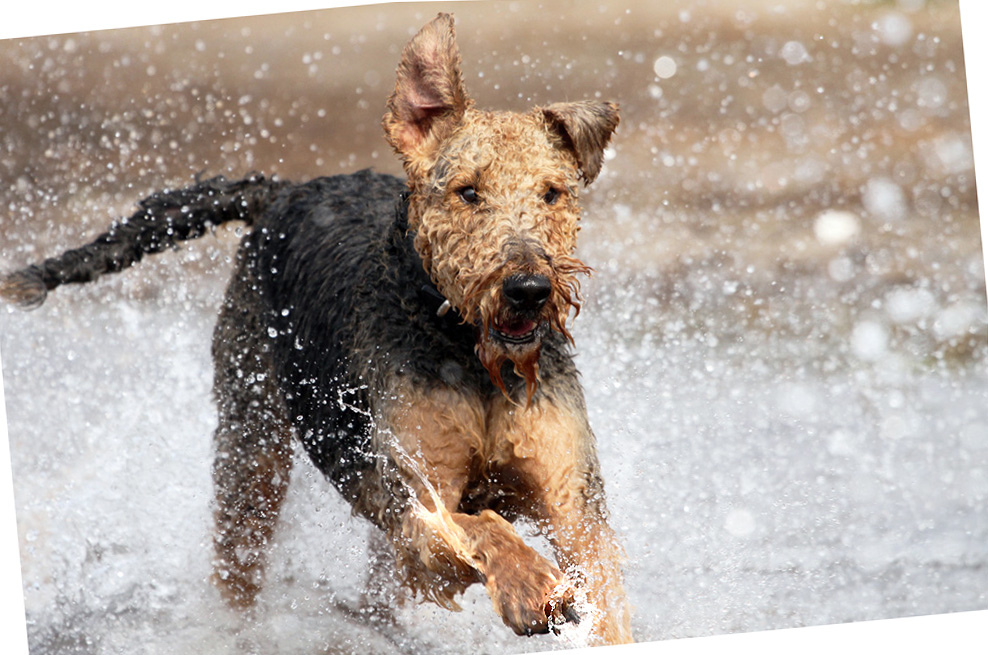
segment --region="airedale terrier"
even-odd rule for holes
[[[578,190],[599,175],[604,149],[619,121],[616,105],[594,101],[557,103],[523,113],[478,111],[464,89],[451,15],[440,14],[405,46],[383,123],[387,139],[403,162],[408,181],[366,171],[294,184],[255,176],[234,182],[216,178],[151,196],[91,244],[6,276],[0,283],[0,296],[24,306],[39,305],[48,291],[62,284],[92,280],[228,221],[244,221],[253,228],[243,240],[213,340],[218,425],[215,435],[215,582],[230,604],[249,607],[260,590],[266,554],[292,469],[292,435],[359,514],[381,529],[393,549],[399,578],[412,591],[445,607],[456,608],[455,597],[474,582],[483,582],[499,615],[518,635],[545,632],[568,620],[590,620],[592,643],[631,642],[628,605],[622,585],[620,548],[609,525],[595,445],[573,359],[567,319],[580,308],[579,277],[590,269],[574,257],[579,220]],[[550,562],[523,541],[511,525],[520,516],[529,518],[549,540],[557,562]]]

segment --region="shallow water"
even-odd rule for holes
[[[586,313],[576,322],[581,366],[608,487],[613,519],[628,551],[628,583],[639,639],[657,639],[983,608],[987,585],[988,383],[983,366],[944,371],[880,365],[822,373],[790,357],[777,362],[692,339],[670,346],[632,341],[614,333],[605,312]],[[35,652],[464,652],[511,652],[567,645],[558,639],[518,640],[500,625],[481,590],[472,590],[460,615],[421,605],[400,609],[398,628],[382,632],[355,621],[337,606],[357,600],[365,572],[365,527],[300,455],[260,609],[248,622],[225,609],[206,580],[209,564],[210,434],[215,422],[209,395],[208,347],[213,307],[171,290],[156,301],[102,300],[121,291],[114,281],[95,291],[64,290],[38,313],[2,315],[2,350],[29,631]]]
[[[581,256],[596,269],[574,332],[613,517],[628,554],[628,585],[638,639],[647,640],[988,608],[988,316],[956,5],[897,3],[815,10],[813,3],[735,3],[670,2],[649,10],[579,3],[536,41],[534,9],[523,3],[472,3],[457,9],[468,83],[482,105],[519,106],[601,91],[622,101],[623,122],[600,179],[587,192]],[[0,312],[0,340],[31,653],[505,653],[579,646],[578,635],[518,639],[500,624],[481,588],[470,589],[458,614],[414,603],[398,609],[394,628],[369,626],[348,612],[364,586],[366,528],[300,455],[260,607],[249,617],[228,611],[207,581],[210,556],[210,332],[236,243],[236,230],[226,229],[98,284],[59,290],[35,313]],[[0,270],[79,244],[153,188],[184,183],[196,172],[239,174],[256,167],[298,178],[367,166],[395,170],[376,126],[401,42],[433,12],[413,5],[80,36],[0,44],[6,88],[0,165],[14,182],[1,190]]]

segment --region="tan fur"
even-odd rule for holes
[[[557,405],[545,399],[525,409],[501,397],[486,404],[444,388],[429,392],[402,387],[391,394],[379,422],[389,427],[377,434],[378,445],[398,464],[397,476],[412,492],[417,507],[406,515],[394,542],[399,543],[399,571],[405,571],[405,584],[438,604],[455,609],[454,597],[473,582],[483,581],[503,622],[521,632],[527,626],[553,616],[553,610],[573,601],[577,585],[586,592],[587,600],[600,611],[591,634],[598,643],[626,643],[630,641],[630,616],[621,581],[621,550],[607,524],[600,488],[584,482],[594,478],[595,452],[581,403]],[[466,488],[478,480],[511,480],[525,512],[548,534],[563,571],[527,546],[510,523],[489,509],[472,516],[458,511]]]
[[[554,146],[551,128],[539,110],[524,115],[469,110],[448,140],[430,154],[428,168],[418,159],[407,169],[427,168],[424,178],[415,178],[409,169],[410,190],[409,226],[416,231],[415,245],[436,286],[468,323],[479,323],[484,327],[478,353],[497,385],[501,386],[499,368],[508,355],[498,351],[486,338],[487,329],[498,320],[505,309],[499,286],[506,277],[518,273],[545,274],[553,283],[554,292],[544,312],[552,327],[569,337],[566,325],[570,311],[579,312],[580,300],[578,275],[591,270],[574,256],[579,228],[578,183],[580,173],[574,156]],[[537,349],[523,357],[511,357],[529,386],[529,398],[537,381]],[[466,205],[457,195],[458,188],[473,186],[481,199],[477,206]],[[559,189],[560,196],[551,207],[541,199],[549,188]]]
[[[580,311],[579,275],[592,270],[574,257],[579,229],[578,181],[590,182],[598,175],[603,159],[603,150],[618,122],[617,107],[611,103],[588,102],[558,103],[523,114],[474,110],[463,83],[451,15],[441,14],[406,45],[383,123],[387,138],[404,163],[411,193],[408,215],[409,227],[416,231],[415,246],[436,286],[466,322],[482,325],[478,354],[496,385],[504,389],[499,370],[505,359],[511,359],[526,382],[529,403],[538,383],[538,348],[507,354],[487,338],[487,330],[503,316],[505,306],[499,292],[503,279],[518,273],[544,274],[552,281],[553,293],[543,313],[552,328],[571,338],[566,326],[569,313]],[[465,186],[475,187],[481,201],[467,206],[456,193]],[[551,205],[542,199],[550,188],[560,195]]]
[[[623,588],[620,566],[624,559],[622,550],[609,526],[603,500],[603,485],[596,473],[596,456],[594,443],[581,398],[568,395],[559,403],[543,402],[531,408],[521,408],[500,400],[492,410],[490,429],[499,443],[511,443],[513,456],[509,464],[533,491],[532,504],[545,531],[549,536],[558,561],[573,585],[586,589],[588,601],[602,612],[593,632],[602,643],[625,643],[630,641],[630,611]]]

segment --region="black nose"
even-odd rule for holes
[[[532,312],[540,310],[546,303],[552,291],[551,281],[545,275],[514,275],[504,280],[502,290],[511,308],[515,311],[525,311]]]

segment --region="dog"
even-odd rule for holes
[[[579,190],[597,177],[620,115],[614,103],[595,101],[555,103],[522,113],[477,110],[465,89],[451,15],[439,14],[405,46],[383,122],[385,136],[404,166],[407,180],[367,171],[295,183],[254,175],[234,181],[219,177],[152,195],[95,241],[0,278],[0,298],[23,307],[36,307],[61,284],[92,281],[232,220],[252,227],[242,241],[213,338],[214,392],[218,410],[213,477],[215,489],[214,582],[231,606],[250,607],[262,589],[266,554],[291,475],[293,438],[348,501],[386,537],[400,582],[414,594],[451,609],[468,585],[483,583],[502,621],[520,636],[550,632],[566,621],[589,620],[592,644],[630,643],[630,612],[621,576],[622,551],[610,527],[595,445],[573,356],[568,321],[581,307],[579,278],[591,270],[574,256],[580,215]],[[527,517],[547,537],[556,561],[552,563],[524,542],[511,524]]]

